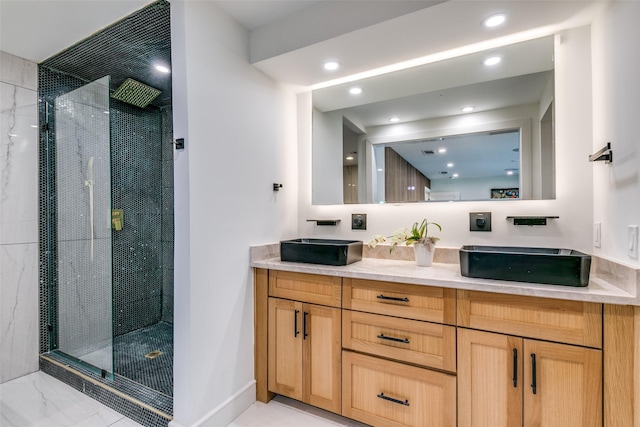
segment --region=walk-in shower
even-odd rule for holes
[[[145,425],[167,425],[172,413],[173,363],[173,149],[170,66],[170,33],[169,2],[159,0],[39,64],[40,165],[41,361],[42,369]],[[164,67],[165,72],[157,71],[156,66]]]

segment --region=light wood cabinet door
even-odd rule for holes
[[[303,401],[317,407],[337,413],[341,412],[341,309],[315,305],[303,304],[303,314]]]
[[[523,377],[522,367],[523,345],[521,338],[493,333],[458,328],[458,427],[510,427],[522,425]]]
[[[602,351],[595,349],[526,339],[488,332],[476,331],[458,328],[458,414],[460,427],[501,426],[548,427],[602,427]]]
[[[268,365],[268,390],[301,401],[303,396],[302,367],[303,360],[302,351],[302,303],[293,301],[274,298],[269,298]]]
[[[456,427],[456,376],[348,351],[343,351],[343,415],[377,427]]]
[[[531,340],[524,340],[525,361],[524,422],[525,427],[602,427],[602,351],[593,349]]]
[[[340,413],[341,409],[341,313],[340,309],[269,297],[268,384],[269,391],[301,401],[329,411]]]

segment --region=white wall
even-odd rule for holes
[[[594,22],[592,35],[593,41],[593,68],[594,90],[593,115],[594,119],[592,151],[596,152],[608,142],[612,143],[613,163],[606,165],[602,162],[593,163],[594,221],[602,223],[602,248],[593,248],[594,254],[640,267],[640,261],[627,255],[627,225],[640,225],[640,138],[637,125],[640,114],[640,51],[638,47],[640,40],[640,3],[632,1],[620,1],[614,3]]]
[[[493,244],[565,247],[590,252],[591,248],[592,196],[591,184],[592,166],[587,160],[591,147],[592,131],[587,124],[591,123],[591,87],[590,29],[585,27],[563,33],[561,42],[557,43],[555,57],[556,79],[557,126],[556,130],[558,170],[556,200],[527,200],[521,201],[432,203],[343,206],[313,206],[310,199],[311,183],[310,174],[306,171],[310,168],[311,136],[310,124],[311,100],[310,94],[298,95],[299,133],[300,208],[299,231],[301,236],[330,236],[368,240],[375,234],[390,234],[396,229],[413,223],[425,217],[442,225],[441,245],[447,247],[458,247],[464,244]],[[549,225],[542,227],[514,226],[505,219],[509,215],[559,215],[559,220],[550,220]],[[492,233],[470,233],[468,212],[491,211],[493,215]],[[368,231],[350,231],[350,213],[368,213]],[[319,227],[306,222],[306,218],[335,217],[343,220],[337,227]]]
[[[175,294],[174,426],[224,426],[255,400],[253,348],[253,292],[252,271],[249,265],[249,246],[273,242],[297,236],[297,165],[295,96],[248,64],[248,33],[211,2],[173,0],[171,4],[173,71],[174,137],[185,137],[186,149],[175,156],[176,229]],[[271,185],[276,182],[284,184],[279,192],[273,192]]]
[[[312,128],[314,141],[319,141],[312,146],[312,157],[317,160],[312,167],[312,181],[317,184],[313,186],[313,202],[317,204],[341,204],[343,199],[343,115],[339,112],[323,113],[314,109],[312,116],[313,123]],[[320,164],[323,167],[315,167]]]
[[[37,64],[0,51],[0,383],[19,377],[38,370],[39,337],[38,310],[38,146],[37,124]]]

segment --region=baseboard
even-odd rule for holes
[[[188,426],[180,424],[174,420],[169,423],[169,427],[226,427],[236,418],[252,405],[256,400],[256,383],[254,379],[252,381],[207,414]]]

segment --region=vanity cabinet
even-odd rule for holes
[[[336,278],[302,274],[287,274],[284,279],[279,275],[269,276],[270,294],[282,294],[283,288],[287,292],[295,289],[295,296],[304,300],[299,301],[269,296],[268,301],[268,390],[312,405],[336,413],[341,413],[341,311],[339,307],[331,307],[307,302],[310,301],[335,301],[331,291]]]
[[[625,310],[597,303],[446,288],[433,286],[256,269],[256,387],[258,400],[265,402],[278,393],[374,426],[498,427],[502,426],[587,427],[630,425],[636,415],[629,397],[637,380],[629,379],[629,372],[636,372],[635,359],[630,357],[640,324],[640,309]]]
[[[600,304],[529,297],[488,294],[471,291],[458,291],[458,427],[503,426],[596,427],[602,425],[602,309]],[[496,332],[467,329],[460,326],[489,330]]]

